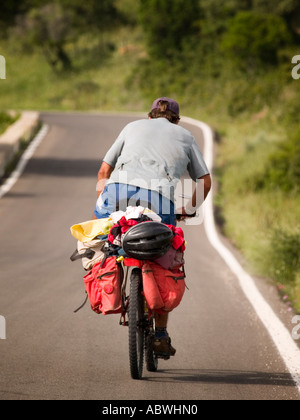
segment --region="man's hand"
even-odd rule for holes
[[[97,193],[97,198],[99,197],[101,193],[104,189],[106,184],[106,182],[109,178],[114,169],[114,168],[105,162],[103,162],[98,173],[98,177],[96,189]]]
[[[176,219],[182,221],[190,217],[195,217],[197,209],[202,205],[206,198],[211,188],[211,178],[209,174],[199,178],[199,179],[192,197],[190,201],[186,205],[186,206],[181,208],[177,210],[177,214]]]
[[[177,214],[176,215],[176,219],[179,221],[183,221],[188,218],[197,216],[196,215],[196,211],[192,213],[187,211],[184,206],[183,208],[179,209]]]

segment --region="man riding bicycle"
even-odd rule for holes
[[[211,188],[211,178],[207,167],[197,144],[191,133],[179,125],[180,117],[179,104],[174,100],[166,97],[162,97],[155,100],[152,105],[151,111],[148,115],[149,119],[138,120],[127,124],[106,154],[98,173],[97,192],[97,200],[94,214],[96,218],[105,218],[117,210],[126,210],[127,205],[142,205],[149,208],[160,216],[163,223],[176,226],[176,217],[174,193],[177,184],[183,174],[187,171],[193,181],[202,180],[198,185],[205,190],[200,194],[203,202]],[[155,320],[155,339],[154,348],[157,353],[168,353],[174,356],[176,351],[172,346],[167,331],[168,313],[161,315],[157,314]],[[199,195],[196,188],[188,208],[180,208],[181,221],[192,214],[203,203],[199,201]]]

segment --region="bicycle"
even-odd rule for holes
[[[143,375],[144,359],[148,372],[156,372],[158,368],[158,359],[169,360],[170,354],[156,354],[154,350],[155,330],[155,314],[148,308],[146,300],[143,293],[142,258],[136,259],[123,257],[123,262],[127,269],[126,274],[123,279],[122,292],[122,304],[123,310],[120,321],[120,325],[124,326],[128,326],[129,334],[129,353],[130,371],[132,379],[141,379]],[[129,295],[126,294],[128,277],[130,278]],[[159,243],[162,248],[159,254],[164,255],[163,244],[160,239]],[[131,272],[129,277],[129,267],[131,267]],[[131,233],[135,230],[132,227]],[[160,236],[166,234],[162,233]]]
[[[149,309],[143,294],[143,289],[142,272],[141,268],[133,266],[130,275],[129,295],[126,294],[127,282],[128,275],[126,275],[122,288],[122,292],[123,312],[120,321],[120,325],[124,326],[128,326],[129,348],[129,355],[130,371],[132,379],[141,379],[143,375],[144,361],[149,372],[156,372],[158,368],[158,356],[155,355],[153,347],[155,336],[155,322],[154,315]]]
[[[155,314],[148,306],[143,291],[143,276],[142,267],[147,262],[155,261],[166,254],[170,248],[174,234],[168,226],[157,222],[148,221],[131,227],[124,236],[122,244],[123,252],[119,253],[121,248],[106,241],[101,248],[101,253],[106,256],[94,265],[95,271],[90,270],[86,277],[88,286],[87,295],[82,305],[73,312],[77,313],[89,299],[93,310],[97,313],[121,313],[120,325],[129,327],[129,353],[130,371],[132,379],[142,379],[144,360],[148,371],[156,372],[158,368],[158,359],[167,360],[171,357],[169,353],[154,352],[155,330]],[[99,309],[102,298],[99,293],[96,279],[103,278],[104,274],[99,277],[99,270],[106,259],[113,256],[121,269],[117,271],[121,290],[120,303],[116,305],[115,309],[104,312],[103,308]],[[76,251],[70,257],[72,261],[85,257],[89,259],[94,257],[95,251],[89,248],[83,253]],[[174,280],[184,279],[181,274]],[[104,275],[111,275],[116,271],[112,271]],[[128,288],[128,277],[130,277],[130,283]],[[171,301],[174,305],[173,295]]]

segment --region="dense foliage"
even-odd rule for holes
[[[154,59],[163,59],[171,57],[183,50],[183,46],[186,40],[191,40],[199,35],[198,22],[200,18],[200,9],[197,1],[191,0],[179,0],[170,2],[158,0],[140,0],[140,20],[144,30],[148,49],[150,56]]]
[[[72,68],[72,64],[71,59],[66,50],[66,45],[70,42],[76,42],[83,33],[93,33],[100,38],[103,31],[110,29],[115,29],[116,24],[122,19],[116,8],[113,0],[87,0],[83,2],[80,0],[22,0],[17,2],[5,1],[3,3],[4,14],[1,14],[0,23],[3,35],[8,34],[15,36],[27,50],[34,48],[41,48],[50,65],[55,69],[59,68],[66,72]]]

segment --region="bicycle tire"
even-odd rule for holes
[[[145,333],[143,325],[144,319],[144,298],[141,292],[142,284],[142,275],[140,269],[133,269],[131,274],[130,281],[129,307],[128,314],[129,340],[129,351],[130,371],[132,379],[141,379],[143,374],[144,352]]]
[[[156,372],[158,368],[158,359],[155,355],[153,350],[154,338],[154,334],[149,331],[145,339],[145,358],[147,370],[150,372]]]

